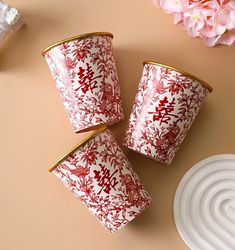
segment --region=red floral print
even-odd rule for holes
[[[78,177],[84,178],[88,175],[90,170],[89,169],[88,167],[79,166],[75,169],[73,169],[72,168],[71,173],[77,176]]]
[[[187,76],[172,69],[159,65],[149,63],[145,64],[143,73],[130,118],[124,141],[124,146],[136,151],[165,164],[170,165],[179,147],[186,135],[202,105],[206,96],[209,92],[208,88],[195,79]]]
[[[112,124],[118,122],[124,118],[116,68],[113,55],[112,38],[107,35],[94,35],[63,43],[51,49],[45,53],[45,57],[50,69],[52,75],[60,92],[63,102],[75,132],[77,132],[102,124]]]
[[[111,232],[114,232],[127,224],[148,207],[152,202],[151,198],[141,182],[139,178],[128,161],[109,130],[104,130],[104,131],[80,147],[52,171],[64,184],[68,188],[87,206],[91,213],[95,215],[100,222]],[[88,151],[90,156],[87,156]],[[95,150],[93,155],[93,150]]]

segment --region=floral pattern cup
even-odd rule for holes
[[[85,204],[90,211],[110,232],[114,232],[124,226],[132,220],[139,214],[145,210],[152,202],[151,198],[146,190],[143,186],[140,180],[115,140],[111,132],[104,127],[99,129],[91,136],[74,148],[68,153],[57,163],[50,169],[64,184],[65,186],[73,192],[76,197],[80,199],[83,204]]]
[[[59,91],[71,122],[75,132],[80,132],[105,124],[111,125],[120,121],[124,118],[117,73],[113,53],[112,42],[113,34],[106,32],[97,32],[77,36],[61,41],[45,49],[43,53],[48,64],[52,75]]]
[[[174,157],[176,152],[180,146],[192,124],[202,105],[208,93],[213,89],[205,82],[181,70],[155,62],[144,62],[144,69],[130,118],[124,141],[124,146],[158,161],[165,164],[170,165]]]

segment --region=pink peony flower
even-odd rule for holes
[[[175,24],[181,23],[187,31],[190,36],[202,38],[207,46],[214,46],[217,44],[224,44],[230,46],[235,45],[235,0],[154,0],[155,4],[174,16],[174,20]]]
[[[183,1],[179,0],[155,0],[155,3],[160,6],[169,13],[182,12],[183,10]]]

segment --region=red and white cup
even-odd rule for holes
[[[152,202],[151,198],[134,170],[121,150],[111,132],[104,127],[98,130],[74,148],[68,153],[57,163],[50,169],[64,184],[67,188],[71,190],[74,194],[82,203],[86,205],[89,210],[110,232],[114,232],[127,224],[148,207]]]
[[[97,32],[95,33],[90,33],[69,38],[54,44],[45,49],[42,54],[44,55],[50,69],[53,78],[59,91],[75,132],[85,131],[103,124],[111,125],[120,121],[124,118],[117,73],[113,52],[112,42],[113,34],[106,32]]]
[[[155,62],[144,62],[144,68],[127,129],[124,141],[124,146],[137,152],[145,155],[164,164],[170,165],[177,151],[185,137],[208,94],[212,89],[207,83],[181,70]]]

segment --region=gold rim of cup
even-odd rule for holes
[[[167,65],[154,61],[145,61],[144,60],[143,65],[147,64],[151,64],[164,67],[175,71],[180,73],[184,75],[185,76],[189,77],[194,80],[195,80],[200,83],[208,89],[210,93],[213,91],[213,88],[205,81],[185,71],[178,68],[176,68],[172,66]]]
[[[66,159],[69,155],[73,153],[79,148],[89,141],[94,138],[106,129],[109,127],[106,125],[105,125],[103,126],[97,130],[92,134],[87,137],[80,142],[68,151],[53,165],[52,165],[48,171],[51,172]]]
[[[51,45],[47,47],[42,51],[42,55],[44,56],[48,51],[55,47],[64,43],[79,39],[82,39],[87,37],[96,36],[111,36],[109,37],[113,38],[113,34],[109,32],[92,32],[90,33],[82,34],[78,35],[68,38],[64,39],[54,43]]]

